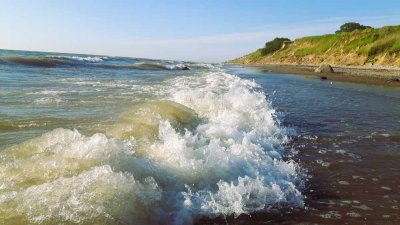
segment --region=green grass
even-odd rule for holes
[[[302,48],[295,50],[295,55],[299,57],[303,57],[307,55],[314,54],[320,54],[324,53],[335,45],[340,40],[341,36],[339,35],[334,34],[330,34],[328,35],[318,36],[314,36],[303,38],[296,41],[301,42],[307,43],[313,47],[310,47]]]
[[[230,63],[242,63],[246,60],[249,60],[251,62],[256,62],[262,59],[263,57],[263,55],[261,53],[262,49],[258,49],[258,50],[243,57],[228,61]]]
[[[294,54],[296,55],[294,56],[303,57],[309,55],[313,53],[313,48],[302,48],[297,50],[296,50]]]
[[[248,58],[250,61],[255,62],[261,60],[263,57],[262,53],[262,49],[258,49],[257,51],[249,55]]]
[[[376,42],[371,46],[368,52],[368,56],[370,57],[384,52],[388,50],[392,47],[396,40],[394,39],[384,39]]]
[[[353,40],[348,43],[345,44],[343,48],[344,52],[348,53],[360,47],[361,47],[365,46],[374,42],[379,38],[379,34],[376,32],[363,36],[362,36]]]
[[[320,55],[327,52],[330,48],[335,53],[339,53],[341,52],[348,53],[353,51],[359,54],[371,57],[385,52],[394,53],[400,52],[400,26],[389,26],[378,29],[357,30],[353,32],[306,37],[296,40],[299,44],[303,43],[303,45],[310,46],[296,49],[294,51],[294,55],[298,57],[303,57],[309,55]]]
[[[389,51],[389,53],[393,54],[394,53],[400,53],[400,35],[395,41]]]
[[[349,53],[356,53],[356,55],[350,57],[348,63],[361,64],[366,57],[369,61],[385,54],[391,54],[396,57],[400,57],[400,26],[386,26],[388,27],[376,28],[377,29],[371,28],[363,30],[357,30],[350,32],[343,32],[336,34],[330,34],[318,36],[310,36],[297,39],[286,48],[275,51],[274,54],[262,55],[261,49],[240,59],[242,62],[247,61],[255,63],[259,62],[266,58],[271,62],[278,62],[287,61],[298,62],[300,58],[311,55],[316,57],[309,60],[322,60],[328,57],[331,61],[335,60],[342,64],[343,62],[341,59]]]

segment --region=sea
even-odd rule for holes
[[[400,89],[322,80],[317,77],[275,73],[259,67],[108,56],[0,50],[0,224],[133,224],[137,225],[160,224],[400,224]]]

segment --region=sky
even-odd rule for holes
[[[387,25],[400,25],[400,0],[258,0],[147,0],[143,1],[131,0],[0,0],[0,49],[9,49],[60,52],[93,54],[160,59],[169,59],[208,62],[221,62],[247,54],[263,46],[265,42],[277,37],[287,37],[293,39],[309,35],[332,33],[344,22],[357,22],[375,27]]]

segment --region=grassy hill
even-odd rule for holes
[[[229,63],[252,64],[316,64],[326,63],[336,65],[353,65],[357,66],[366,65],[400,66],[400,26],[387,26],[380,28],[369,28],[362,30],[357,30],[350,32],[342,32],[334,34],[330,34],[319,36],[310,36],[297,39],[292,42],[286,42],[277,50],[266,54],[265,48],[262,48],[252,53],[237,59],[227,62]]]

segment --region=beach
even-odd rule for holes
[[[400,87],[400,67],[378,66],[373,67],[371,66],[351,66],[335,65],[331,65],[335,73],[316,73],[315,70],[321,65],[312,65],[278,64],[243,64],[245,65],[258,67],[267,71],[275,72],[279,73],[290,74],[309,75],[314,76],[324,77],[328,80],[349,82],[366,84],[383,86]]]
[[[290,72],[276,73],[263,67],[243,66],[109,56],[0,50],[0,224],[250,224],[357,224],[361,221],[368,221],[374,224],[388,224],[400,221],[398,203],[400,146],[399,121],[399,90],[395,87],[368,85],[321,79],[317,76],[299,76]]]
[[[400,224],[400,0],[372,1],[259,0],[211,1],[138,1],[21,1],[2,1],[0,5],[0,98],[0,225],[395,225]]]

